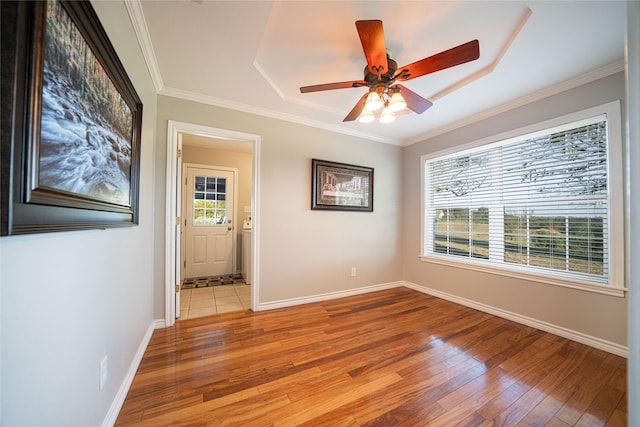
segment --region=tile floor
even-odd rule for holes
[[[189,289],[182,289],[180,293],[181,297],[181,314],[179,320],[195,318],[210,315],[242,310],[251,308],[251,285],[241,284],[224,285],[204,287]]]

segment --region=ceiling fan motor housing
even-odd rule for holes
[[[376,85],[380,83],[385,83],[385,85],[392,81],[398,66],[396,61],[388,57],[387,58],[387,71],[385,74],[378,76],[378,74],[371,72],[367,65],[364,69],[364,79],[368,86],[372,86]]]
[[[365,106],[375,100],[367,100],[377,95],[378,101],[387,102],[390,108],[393,104],[400,110],[406,108],[418,114],[422,113],[432,106],[432,102],[413,92],[406,87],[396,83],[408,80],[478,59],[479,55],[479,43],[477,39],[401,67],[399,73],[396,61],[390,58],[389,52],[385,45],[383,28],[381,20],[360,20],[355,23],[367,62],[367,66],[364,70],[364,80],[356,80],[330,83],[300,87],[301,93],[367,86],[369,91],[363,94],[351,111],[343,120],[345,122],[359,119],[363,112],[372,111],[373,106],[366,111]],[[394,103],[391,98],[396,98]]]

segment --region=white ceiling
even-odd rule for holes
[[[323,128],[397,145],[407,145],[457,127],[624,69],[625,1],[276,1],[210,1],[204,0],[160,1],[132,0],[127,5],[158,93]],[[298,91],[300,86],[362,79],[366,63],[354,21],[364,19],[382,19],[387,47],[400,67],[474,39],[480,42],[480,59],[403,83],[411,90],[434,102],[434,106],[422,114],[402,114],[391,124],[349,122],[343,124],[343,119],[367,89],[361,87],[303,94]]]

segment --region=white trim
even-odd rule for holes
[[[421,230],[419,258],[424,261],[495,274],[543,283],[621,297],[625,296],[626,287],[624,275],[624,223],[613,219],[623,216],[623,202],[622,157],[622,131],[620,101],[615,100],[604,104],[536,123],[470,142],[425,154],[420,157],[420,184],[421,188],[420,223]],[[608,231],[610,252],[609,253],[609,273],[608,284],[587,283],[562,277],[553,274],[533,273],[523,271],[516,266],[494,262],[477,261],[444,256],[433,253],[424,253],[427,239],[425,225],[427,184],[425,173],[425,163],[436,158],[445,158],[476,150],[486,150],[497,144],[501,145],[509,140],[530,138],[539,133],[549,133],[553,129],[605,114],[607,121],[608,140],[607,147],[609,188],[618,190],[609,192],[609,212]]]
[[[181,127],[177,122],[168,121],[167,145],[165,201],[166,199],[165,224],[165,326],[171,326],[175,321],[176,314],[175,305],[175,301],[176,257],[180,256],[176,250],[176,213],[178,209],[177,193],[178,185],[177,181],[178,167],[177,155],[179,135]]]
[[[540,275],[519,270],[517,266],[491,264],[467,259],[460,261],[443,256],[433,255],[419,257],[421,261],[479,272],[487,273],[545,284],[565,287],[607,295],[619,297],[624,297],[627,288],[602,285],[593,285],[570,280],[562,277],[557,277]]]
[[[165,219],[165,326],[171,326],[175,321],[175,288],[176,268],[175,264],[176,256],[180,256],[176,252],[175,213],[177,210],[176,192],[178,187],[176,182],[177,164],[178,137],[179,131],[178,126],[169,120],[167,135],[166,170],[165,185],[165,198],[166,202]]]
[[[210,105],[295,123],[371,140],[378,142],[404,147],[417,143],[491,117],[523,106],[611,75],[624,71],[624,61],[618,61],[614,63],[546,88],[524,96],[496,107],[425,133],[405,140],[401,140],[349,129],[336,125],[257,107],[230,101],[224,99],[168,87],[164,87],[158,91],[159,94]]]
[[[547,332],[617,355],[626,358],[628,357],[628,347],[576,331],[509,311],[450,294],[430,288],[405,281],[403,286],[432,296],[446,300],[490,314]]]
[[[218,98],[164,86],[144,16],[140,0],[124,0],[124,2],[155,88],[158,94],[207,104],[291,122],[398,146],[405,147],[434,137],[539,100],[574,88],[625,70],[625,61],[621,60],[576,77],[534,92],[514,100],[463,119],[410,138],[402,140],[354,130],[336,125],[271,110],[234,102]],[[265,77],[280,97],[284,99],[283,95],[276,89],[269,79]],[[511,35],[512,39],[518,34],[520,28],[516,27]],[[524,25],[528,18],[526,14],[518,25]],[[512,40],[508,39],[504,49],[508,49]],[[263,76],[262,70],[256,67]]]
[[[231,219],[232,235],[232,265],[231,274],[237,273],[237,268],[238,260],[237,254],[238,246],[237,239],[238,241],[237,231],[242,229],[238,225],[238,189],[239,169],[234,167],[229,167],[194,163],[186,162],[182,162],[182,168],[183,172],[182,177],[183,181],[187,175],[185,175],[186,170],[190,168],[201,169],[212,171],[223,171],[233,173],[233,218]],[[182,196],[182,212],[186,212],[187,202],[186,203],[187,198]],[[184,243],[186,231],[186,225],[182,236],[181,247],[185,247]],[[184,224],[185,218],[181,218]]]
[[[514,100],[492,108],[484,110],[479,113],[414,137],[404,140],[401,146],[406,147],[435,137],[492,117],[552,96],[618,73],[625,70],[625,66],[624,59],[576,77],[534,92]]]
[[[164,86],[151,40],[141,4],[139,0],[123,0],[128,13],[142,52],[146,64],[148,69],[156,91],[158,92],[162,90]]]
[[[281,99],[285,100],[285,95],[262,67],[259,63],[257,59],[253,61],[253,66],[277,94]],[[260,54],[259,52],[256,56],[256,59]]]
[[[609,282],[612,288],[626,288],[628,284],[625,275],[625,232],[624,213],[625,205],[624,177],[624,147],[620,101],[616,101],[605,105],[605,112],[607,119],[607,130],[608,134],[607,153],[609,200],[609,231],[609,271],[610,275]]]
[[[532,13],[531,9],[525,6],[525,10],[496,56],[491,63],[467,77],[458,81],[444,89],[429,97],[428,99],[433,102],[443,97],[464,86],[465,86],[482,77],[493,72],[511,46],[513,42],[520,33],[522,29],[525,25]]]
[[[399,146],[401,145],[401,140],[393,138],[389,138],[374,134],[359,131],[328,123],[263,108],[235,102],[220,98],[177,89],[169,87],[164,87],[158,94],[172,97],[205,104],[276,119],[331,131],[338,133],[362,138],[373,141]]]
[[[345,297],[368,293],[388,289],[404,286],[402,281],[381,284],[362,287],[348,290],[325,293],[304,297],[299,297],[263,303],[259,304],[258,311],[287,307],[322,301]]]
[[[174,281],[176,270],[175,264],[176,246],[174,229],[175,223],[175,215],[177,203],[176,196],[176,174],[177,142],[179,133],[186,133],[220,139],[249,142],[253,144],[253,168],[252,177],[253,181],[251,198],[252,214],[252,310],[256,308],[259,291],[259,254],[258,247],[260,229],[259,179],[260,173],[260,136],[246,133],[183,122],[169,120],[167,134],[167,154],[165,192],[166,202],[165,219],[165,326],[172,326],[175,322],[175,294]]]
[[[539,122],[519,128],[506,131],[501,133],[433,152],[430,152],[421,156],[421,164],[430,159],[450,155],[510,139],[530,134],[565,124],[578,121],[590,117],[596,117],[606,113],[609,120],[617,115],[618,119],[616,125],[620,135],[620,101],[616,100],[607,103],[582,110]]]
[[[183,162],[182,158],[183,140],[183,133],[177,133],[176,148],[178,154],[175,166],[175,180],[176,184],[175,191],[176,205],[176,210],[174,214],[176,218],[175,227],[173,230],[174,234],[174,244],[173,248],[175,252],[174,265],[175,266],[173,271],[175,275],[173,283],[176,286],[181,285],[180,281],[185,271],[186,267],[182,261],[184,251],[185,253],[184,240],[183,213],[185,204],[183,192]],[[176,319],[181,317],[181,289],[176,292],[174,288],[173,294],[174,298],[174,302],[172,306],[174,310],[174,316]]]
[[[125,376],[117,392],[101,425],[104,426],[114,426],[118,416],[139,366],[147,347],[153,334],[154,330],[158,328],[162,321],[163,320],[155,320],[149,326],[140,344]]]
[[[252,225],[251,242],[251,264],[249,267],[251,270],[251,282],[252,287],[251,296],[251,306],[254,311],[258,310],[260,286],[258,285],[259,281],[260,261],[259,253],[260,243],[260,233],[257,231],[261,230],[261,218],[260,211],[261,201],[260,197],[261,193],[260,178],[261,152],[261,136],[256,136],[253,144],[252,157],[253,155],[252,174],[251,218]]]
[[[267,310],[293,306],[351,296],[400,287],[404,287],[493,315],[550,333],[623,357],[628,358],[628,347],[572,330],[508,311],[460,297],[406,281],[398,281],[341,291],[319,294],[307,297],[300,297],[258,304],[252,303],[255,311]],[[146,349],[155,329],[166,327],[166,322],[162,319],[156,319],[151,324],[142,340],[126,375],[103,421],[102,426],[113,426],[121,409]],[[253,301],[257,300],[257,296],[254,296]]]
[[[154,329],[161,329],[166,327],[165,320],[163,319],[158,319],[154,320],[152,325]]]

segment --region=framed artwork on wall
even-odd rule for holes
[[[2,235],[127,226],[138,224],[139,171],[142,104],[90,2],[49,0],[45,2],[2,2],[2,49],[3,59],[2,78],[3,106],[10,106],[11,116],[2,116],[2,190],[4,194],[2,218]],[[9,20],[13,15],[16,23],[5,28],[5,15]],[[5,99],[5,94],[11,94],[10,99]]]
[[[315,159],[312,159],[312,195],[311,210],[332,210],[373,212],[373,182],[374,172],[373,168]]]

